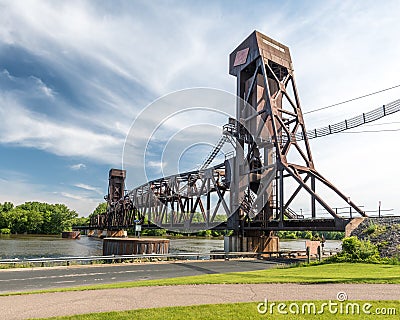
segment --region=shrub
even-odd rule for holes
[[[214,237],[219,237],[223,234],[220,232],[215,230],[211,230],[211,236]]]
[[[384,248],[388,247],[389,243],[388,241],[383,241],[381,242],[376,244],[378,249]]]
[[[317,241],[322,241],[322,239],[318,233],[316,233],[312,235],[312,239],[310,240]]]
[[[387,228],[386,227],[386,226],[371,223],[364,232],[370,236],[370,238],[374,238],[379,236],[385,232]]]
[[[306,231],[305,236],[304,234],[304,239],[307,239],[312,240],[313,238],[313,233],[310,231]]]
[[[11,234],[11,230],[8,228],[4,228],[0,229],[0,234]]]
[[[282,239],[297,239],[298,237],[297,233],[296,232],[286,231],[279,231],[278,233],[277,231],[277,236]]]
[[[344,239],[342,245],[342,251],[336,255],[327,259],[328,262],[367,262],[376,263],[381,261],[378,250],[377,246],[373,245],[370,241],[360,241],[357,237],[353,236]]]
[[[366,230],[365,229],[365,233],[370,234],[374,233],[376,231],[376,227],[378,227],[374,224],[370,224]]]
[[[286,239],[297,239],[297,236],[295,232],[287,232],[286,235]]]

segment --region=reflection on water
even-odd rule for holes
[[[0,236],[0,259],[15,258],[61,257],[70,256],[91,256],[102,255],[102,240],[97,238],[82,236],[79,240],[63,239],[59,236],[16,235]],[[224,250],[224,240],[220,239],[200,239],[185,238],[181,239],[170,239],[170,253],[189,252],[193,252],[206,253],[215,250]],[[280,240],[280,250],[305,250],[305,240]],[[325,250],[333,250],[341,248],[341,241],[333,240],[327,240],[324,246]]]

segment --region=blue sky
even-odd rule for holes
[[[34,200],[65,204],[86,216],[93,210],[107,192],[108,169],[121,166],[124,143],[132,123],[142,110],[156,99],[174,91],[195,87],[208,87],[235,93],[235,79],[228,74],[228,54],[255,29],[289,46],[294,64],[296,80],[304,112],[398,84],[400,45],[397,40],[400,28],[398,1],[385,1],[385,6],[376,1],[217,1],[0,1],[0,190],[0,201],[21,202]],[[384,208],[393,208],[400,214],[397,183],[400,174],[396,167],[400,154],[396,147],[400,131],[356,134],[339,134],[313,141],[311,145],[316,167],[357,203],[373,211],[381,199]],[[307,129],[323,126],[347,118],[400,98],[400,89],[394,89],[378,95],[305,116]],[[382,120],[367,130],[399,129],[400,115],[393,115]],[[187,152],[182,159],[181,168],[193,168],[203,161]],[[147,161],[153,177],[158,175],[157,160]],[[129,189],[135,186],[135,167],[128,173]],[[209,141],[218,140],[218,132],[203,130]],[[199,124],[208,122],[207,115],[196,115]],[[184,121],[178,117],[171,125],[179,127]],[[153,144],[155,155],[163,149]],[[137,167],[143,166],[141,158],[137,158]]]

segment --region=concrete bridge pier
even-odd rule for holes
[[[244,236],[239,234],[239,235],[226,236],[224,239],[224,251],[227,252],[275,252],[279,251],[279,237],[272,235],[266,235],[260,232],[255,231],[248,234]]]
[[[120,255],[143,254],[169,254],[169,239],[149,238],[117,238],[113,237],[111,238],[105,238],[103,241],[103,255]]]

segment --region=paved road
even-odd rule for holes
[[[71,292],[64,292],[28,295],[14,296],[0,296],[0,319],[14,320],[89,313],[159,307],[241,302],[261,302],[265,300],[272,301],[283,300],[287,301],[304,300],[331,300],[337,304],[337,293],[345,292],[349,300],[400,300],[400,285],[392,284],[301,284],[238,284],[234,285],[195,285],[173,286],[147,287]],[[254,314],[258,314],[255,303],[254,308]],[[372,303],[371,312],[375,310]],[[396,310],[396,314],[400,314],[400,310]],[[292,319],[290,314],[287,319]],[[268,314],[264,318],[270,318]]]
[[[40,289],[44,289],[96,284],[167,278],[196,275],[259,270],[276,266],[277,262],[270,261],[250,260],[235,260],[225,261],[204,261],[160,263],[125,264],[111,265],[79,266],[48,268],[16,269],[0,270],[0,293],[10,292],[29,291]]]

